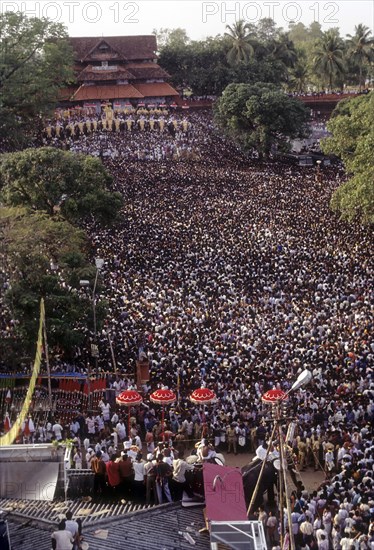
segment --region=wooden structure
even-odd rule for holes
[[[92,37],[69,37],[74,53],[74,67],[76,78],[76,86],[60,90],[60,100],[62,105],[73,105],[92,108],[100,112],[102,104],[111,105],[113,109],[122,110],[130,105],[172,103],[178,98],[179,94],[167,81],[169,74],[158,65],[156,53],[157,47],[156,37],[152,35],[138,36]]]

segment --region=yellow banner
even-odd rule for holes
[[[0,446],[4,446],[13,444],[17,437],[20,429],[27,416],[31,402],[34,390],[40,369],[43,345],[43,327],[45,316],[44,301],[42,297],[40,304],[40,316],[38,336],[37,346],[33,370],[25,400],[20,413],[9,432],[0,438]]]

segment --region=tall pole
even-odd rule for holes
[[[107,330],[107,335],[110,349],[112,361],[114,372],[116,372],[117,368],[112,342],[109,330]]]
[[[279,504],[280,526],[280,545],[283,549],[285,533],[284,522],[284,479],[285,475],[284,468],[284,449],[281,438],[280,427],[278,423],[278,431],[279,445],[280,459],[279,482]],[[292,524],[289,523],[289,534],[291,534],[292,528]]]
[[[247,510],[248,517],[251,513],[256,499],[260,484],[268,457],[270,453],[271,446],[273,442],[277,426],[276,422],[275,421],[272,432],[267,449],[267,451],[264,460],[263,460],[259,474],[256,485],[254,489],[250,503]]]
[[[162,404],[162,427],[163,439],[163,443],[165,440],[165,421],[164,419],[165,417],[164,404]]]
[[[47,372],[48,388],[48,392],[49,410],[52,411],[52,399],[51,380],[51,376],[49,358],[49,354],[47,336],[45,317],[44,316],[43,323],[43,333],[44,343],[46,362]]]
[[[284,495],[286,502],[286,506],[288,522],[289,530],[290,550],[295,550],[295,543],[293,534],[292,529],[292,522],[291,511],[290,500],[288,492],[287,471],[285,465],[284,460],[286,460],[286,454],[284,451],[284,441],[283,437],[282,428],[279,424],[279,438],[280,446],[281,466],[281,470],[283,477],[283,483]],[[283,511],[282,513],[282,519],[283,517]]]
[[[91,350],[91,354],[94,357],[95,369],[96,374],[98,370],[98,357],[97,334],[96,309],[96,289],[98,280],[99,270],[97,267],[96,273],[92,295],[93,322],[93,343],[94,345]],[[92,412],[92,405],[91,382],[91,374],[92,376],[91,368],[91,364],[89,361],[88,368],[88,410]]]

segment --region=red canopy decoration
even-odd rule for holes
[[[142,397],[137,391],[133,390],[125,390],[119,394],[116,398],[116,404],[125,406],[129,407],[128,414],[128,437],[130,434],[130,428],[131,430],[130,421],[130,407],[133,406],[140,405],[143,401]]]
[[[215,392],[207,388],[201,388],[194,390],[190,396],[190,399],[193,403],[198,404],[207,404],[211,403],[216,400],[216,396]]]
[[[142,397],[137,391],[133,390],[126,390],[122,392],[116,397],[116,402],[118,405],[131,406],[139,405],[142,403],[143,399]]]
[[[288,397],[284,391],[277,389],[271,389],[273,390],[268,390],[261,398],[262,402],[269,404],[272,404],[277,402],[288,398]]]
[[[156,404],[165,405],[173,403],[176,399],[176,395],[171,390],[164,388],[157,390],[150,395],[150,400]]]
[[[176,400],[176,396],[173,391],[166,388],[162,388],[157,390],[150,395],[150,400],[154,403],[162,405],[162,422],[161,424],[162,428],[163,440],[165,440],[164,412],[164,406],[172,403]]]

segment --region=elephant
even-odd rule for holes
[[[273,462],[267,461],[265,465],[257,494],[252,511],[256,509],[263,504],[264,498],[264,493],[267,492],[267,502],[269,506],[275,506],[275,501],[274,486],[277,482],[277,471],[273,464]],[[247,507],[249,506],[256,484],[258,480],[261,468],[263,463],[261,459],[257,458],[242,468],[242,474],[245,498]]]

